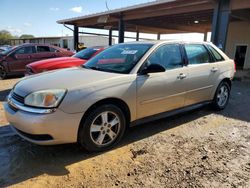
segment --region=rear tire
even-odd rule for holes
[[[7,78],[7,73],[4,67],[5,66],[0,65],[0,79],[3,80]]]
[[[223,82],[220,83],[216,91],[213,101],[213,103],[212,103],[215,110],[222,110],[227,106],[229,99],[230,95],[230,91],[231,89],[228,83],[223,81]]]
[[[80,127],[78,134],[78,143],[85,149],[89,151],[101,151],[108,150],[119,142],[122,138],[124,134],[126,127],[126,119],[124,114],[122,110],[116,106],[111,104],[106,104],[108,105],[103,105],[92,110],[86,117],[86,119],[81,122]]]

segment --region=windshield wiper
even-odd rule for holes
[[[106,69],[101,69],[103,68],[92,66],[94,67],[89,67],[83,64],[82,66],[81,64],[82,67],[88,69],[97,70],[104,71]]]
[[[98,67],[92,66],[94,67],[87,67],[86,65],[82,65],[83,68],[90,69],[94,70],[107,72],[114,73],[120,73],[120,72],[108,69],[106,69]]]
[[[89,69],[91,68],[83,64],[80,66],[87,69]]]
[[[97,67],[93,66],[95,67],[88,67],[89,69],[96,70],[105,70],[99,67]]]

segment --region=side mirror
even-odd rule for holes
[[[155,73],[164,72],[166,71],[164,67],[162,65],[158,64],[150,64],[150,65],[145,67],[141,70],[141,74],[144,75],[150,73]]]

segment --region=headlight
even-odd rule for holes
[[[30,94],[26,97],[25,98],[25,104],[31,106],[35,107],[39,107],[48,108],[57,107],[65,95],[66,91],[67,90],[61,89],[54,89],[50,90],[44,90],[35,92]]]

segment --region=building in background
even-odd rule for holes
[[[250,39],[249,35],[250,31],[250,0],[168,0],[160,0],[113,10],[72,18],[57,21],[57,23],[69,26],[74,27],[74,46],[76,47],[78,42],[79,30],[81,28],[101,29],[109,31],[110,44],[111,42],[111,38],[115,36],[111,33],[114,31],[118,32],[118,42],[120,43],[124,42],[126,32],[132,32],[136,33],[136,40],[141,40],[140,33],[157,34],[157,39],[161,39],[161,35],[169,34],[192,33],[200,33],[204,34],[204,40],[207,41],[209,32],[211,32],[211,41],[228,54],[230,58],[235,59],[237,69],[250,69]]]
[[[74,45],[73,36],[66,36],[62,37],[37,37],[29,39],[11,39],[11,45],[13,46],[25,43],[44,43],[53,45],[68,49],[73,51],[74,49]],[[79,43],[84,43],[84,46],[88,47],[95,46],[108,46],[109,42],[109,41],[108,37],[100,36],[79,36]],[[116,43],[115,42],[115,39],[112,39],[112,44]]]

